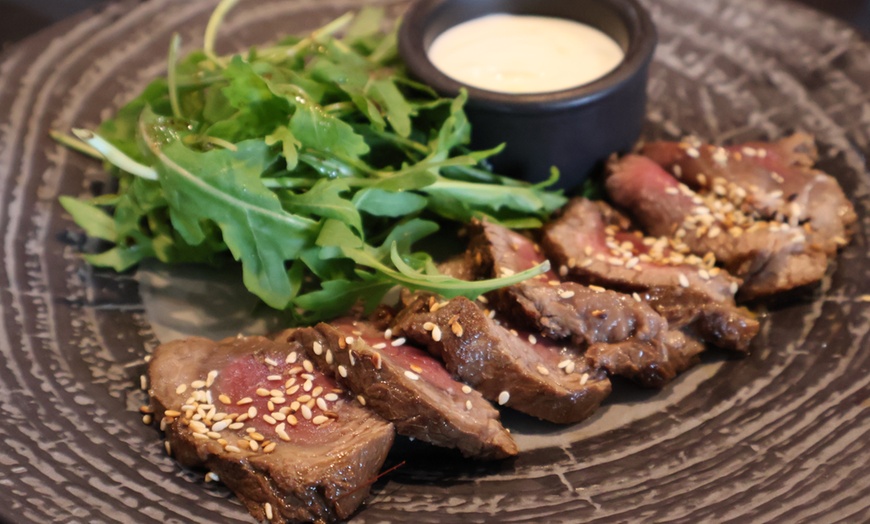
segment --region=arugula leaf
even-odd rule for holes
[[[469,151],[471,127],[464,112],[465,92],[455,99],[440,98],[431,88],[407,77],[396,51],[396,28],[381,32],[382,10],[365,8],[355,18],[347,14],[306,35],[287,37],[277,44],[223,57],[214,52],[220,26],[234,2],[223,0],[209,21],[203,49],[179,60],[176,39],[169,45],[169,79],[157,79],[94,132],[79,133],[80,142],[55,132],[61,142],[105,159],[118,183],[117,193],[83,201],[62,197],[61,204],[88,235],[115,244],[102,253],[84,255],[89,263],[122,271],[149,257],[166,262],[219,263],[230,256],[241,263],[245,286],[271,307],[285,310],[298,323],[340,314],[359,301],[372,308],[395,285],[453,296],[473,296],[542,272],[543,266],[505,279],[469,283],[439,274],[432,253],[419,247],[446,221],[465,222],[476,216],[516,227],[535,227],[566,200],[546,183],[531,185],[490,172],[485,160],[501,150]]]
[[[157,168],[169,205],[172,223],[186,241],[195,246],[204,240],[202,223],[208,219],[220,227],[223,239],[236,260],[242,261],[244,285],[263,299],[270,306],[281,309],[288,306],[293,287],[285,269],[285,261],[297,258],[304,248],[310,246],[318,223],[283,211],[279,199],[261,183],[260,175],[276,159],[263,141],[248,141],[237,144],[237,151],[217,150],[201,153],[194,152],[175,142],[155,152],[161,161]]]

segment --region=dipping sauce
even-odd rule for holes
[[[603,76],[615,68],[623,60],[624,52],[614,40],[598,29],[572,20],[551,17],[524,15],[494,14],[485,16],[456,25],[436,37],[428,51],[428,57],[437,68],[453,79],[470,86],[502,93],[537,93],[557,91],[580,86]]]

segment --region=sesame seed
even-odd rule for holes
[[[312,390],[313,386],[313,382],[310,379],[305,381],[302,386],[303,391],[308,392]]]
[[[581,387],[587,383],[589,378],[589,374],[588,373],[584,373],[581,377],[580,382]]]
[[[498,404],[500,405],[504,405],[509,401],[510,397],[510,395],[508,391],[502,391],[498,396]]]
[[[267,378],[267,380],[272,381],[279,381],[283,379],[284,378],[280,375],[269,375]]]
[[[574,372],[575,371],[576,365],[574,361],[569,361],[564,370],[566,374],[570,374]]]
[[[465,408],[468,412],[469,411],[472,409],[473,405],[471,401],[472,400],[466,400],[465,403]]]
[[[428,321],[423,324],[423,329],[427,331],[431,331],[437,326],[433,323]]]
[[[208,472],[205,476],[205,481],[208,482],[219,482],[219,476],[213,472]]]
[[[316,355],[320,356],[323,352],[323,350],[322,346],[319,342],[315,341],[312,346],[313,351]]]
[[[352,345],[354,342],[354,337],[350,336],[348,336],[344,339],[347,345]]]
[[[691,148],[686,149],[686,154],[690,157],[695,158],[699,158],[700,154],[698,150],[693,147],[689,147]]]
[[[268,389],[260,387],[256,390],[256,394],[261,397],[265,397],[270,396],[270,392]]]
[[[247,412],[248,417],[251,418],[255,418],[257,415],[258,409],[254,406],[250,406]]]
[[[392,338],[392,330],[389,328],[384,331],[384,338],[388,339],[388,340]]]
[[[264,436],[258,432],[254,431],[253,431],[249,433],[249,437],[254,441],[259,442],[261,442],[265,440]]]
[[[291,414],[287,416],[287,423],[288,423],[292,426],[294,426],[298,424],[298,418]]]
[[[306,405],[302,405],[300,411],[302,415],[306,420],[310,420],[311,419],[313,414],[311,409]]]
[[[298,392],[301,387],[301,385],[297,384],[298,385],[294,385],[286,390],[286,394],[289,395],[293,395]]]
[[[403,337],[401,337],[396,339],[391,342],[391,346],[396,347],[403,345],[406,343],[406,339]]]
[[[559,363],[557,367],[560,369],[563,369],[568,366],[571,362],[571,360],[567,359],[565,359]]]
[[[739,288],[737,282],[731,282],[729,288],[732,294],[736,294]]]
[[[409,366],[411,370],[417,373],[422,373],[423,369],[419,366],[415,364],[412,364]]]
[[[325,411],[329,408],[324,398],[320,397],[316,399],[316,406],[322,410]]]
[[[278,411],[271,413],[272,418],[273,418],[277,421],[282,421],[286,420],[286,414],[283,413],[279,411]]]
[[[366,404],[366,401],[364,397],[362,395],[358,395],[356,398],[357,401],[363,406],[367,405]]]
[[[270,442],[263,447],[262,450],[265,453],[269,453],[273,452],[277,445],[275,442]]]
[[[224,448],[226,451],[236,453],[240,453],[241,451],[242,450],[238,447],[233,445],[226,445]]]
[[[631,269],[638,265],[640,261],[638,257],[631,257],[625,264],[626,269]]]
[[[679,283],[681,287],[688,288],[690,285],[689,281],[685,274],[681,273],[679,275]]]
[[[455,336],[460,337],[462,337],[464,333],[464,330],[462,326],[459,322],[454,322],[451,326],[451,330]]]
[[[277,366],[278,364],[278,362],[273,359],[269,357],[266,357],[264,360],[268,365],[273,366]]]
[[[171,445],[169,441],[165,439],[164,444],[164,448],[166,452],[166,454],[171,456],[172,455],[171,450]]]
[[[223,431],[223,430],[228,428],[232,421],[229,419],[224,419],[212,425],[212,431],[218,432]]]
[[[314,367],[312,362],[307,359],[303,361],[303,366],[304,370],[310,373],[314,371]]]
[[[265,516],[267,520],[271,520],[273,517],[272,507],[270,503],[266,502],[264,505],[264,510]]]
[[[632,294],[632,298],[636,301],[639,302],[643,301],[642,300],[640,296],[637,292],[633,292]]]
[[[213,440],[216,440],[221,438],[221,434],[215,431],[208,431],[206,434],[207,437]]]
[[[230,397],[225,394],[221,394],[220,396],[219,394],[218,400],[222,403],[226,405],[232,404]]]
[[[287,355],[285,359],[285,363],[290,364],[292,364],[296,362],[298,357],[298,352],[294,351]]]
[[[184,393],[187,389],[187,385],[185,384],[181,384],[175,389],[176,394],[180,395]]]
[[[312,419],[312,423],[316,425],[321,425],[330,420],[330,418],[326,416],[322,415],[318,415]]]
[[[559,268],[559,275],[562,277],[564,277],[568,275],[568,267],[565,265],[561,265]]]
[[[575,292],[573,291],[564,291],[559,293],[562,299],[569,299],[575,296]]]
[[[218,375],[218,371],[216,370],[211,370],[207,375],[206,387],[210,387],[213,385],[214,381]]]
[[[432,331],[431,335],[433,340],[433,341],[438,342],[442,339],[442,332],[439,326],[436,325]]]
[[[593,291],[600,293],[606,291],[605,288],[599,286],[591,285],[587,287]]]
[[[470,394],[473,391],[471,387],[467,385],[463,385],[462,388],[462,392],[466,394]]]
[[[273,425],[277,423],[276,419],[270,415],[266,414],[262,416],[262,419],[268,423],[269,424]]]
[[[407,370],[405,371],[404,372],[404,376],[411,380],[415,380],[414,381],[419,380],[419,375],[411,371]]]
[[[240,428],[244,427],[244,423],[242,422],[234,422],[228,425],[228,429],[235,430],[242,429]]]
[[[195,389],[200,389],[206,386],[206,382],[202,380],[196,380],[191,383],[191,387]]]
[[[208,436],[206,434],[202,433],[193,433],[193,437],[197,439],[204,440],[210,440]]]
[[[338,372],[341,377],[346,378],[348,375],[347,369],[342,365],[339,365],[337,369],[338,369]]]
[[[145,425],[149,425],[153,422],[153,418],[151,414],[145,414],[142,418],[142,420]]]
[[[548,369],[544,366],[540,364],[539,363],[536,367],[537,371],[542,375],[546,376],[550,374]]]

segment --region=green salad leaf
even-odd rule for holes
[[[471,127],[464,111],[465,95],[446,100],[408,77],[397,55],[395,27],[385,33],[383,13],[375,8],[345,15],[306,35],[288,37],[276,44],[222,57],[213,51],[220,26],[235,1],[223,0],[208,23],[203,49],[180,58],[178,36],[169,43],[167,78],[158,79],[94,131],[75,130],[78,139],[54,133],[63,144],[104,159],[117,180],[117,192],[88,199],[60,198],[60,202],[87,234],[110,244],[104,252],[84,255],[91,264],[125,271],[148,257],[169,263],[190,262],[217,264],[231,257],[241,264],[245,286],[272,308],[287,310],[299,323],[337,316],[359,302],[373,307],[395,285],[452,296],[474,296],[546,271],[544,265],[508,278],[469,282],[439,274],[431,253],[418,247],[444,225],[482,218],[515,227],[536,227],[566,200],[548,184],[530,185],[490,172],[485,159],[501,150],[470,151]]]

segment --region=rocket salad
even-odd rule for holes
[[[546,269],[542,266],[507,278],[469,283],[439,274],[429,253],[414,248],[448,222],[463,223],[478,216],[513,227],[534,227],[565,202],[561,194],[547,189],[548,184],[530,185],[494,174],[485,168],[485,159],[498,150],[469,151],[470,126],[463,109],[465,95],[449,100],[407,77],[396,54],[395,31],[381,32],[382,12],[371,10],[345,15],[305,36],[287,38],[270,47],[250,49],[247,53],[221,57],[214,52],[215,35],[233,0],[221,1],[208,24],[203,49],[180,60],[178,37],[170,45],[167,76],[153,81],[145,90],[94,131],[74,130],[78,139],[56,135],[62,142],[105,160],[117,180],[117,192],[83,200],[62,196],[61,203],[88,235],[108,242],[112,247],[100,253],[84,255],[90,264],[123,271],[150,257],[165,262],[217,263],[228,253],[241,264],[245,286],[272,308],[290,311],[299,323],[335,316],[360,300],[375,305],[393,285],[435,291],[447,297],[476,295],[529,277]]]

